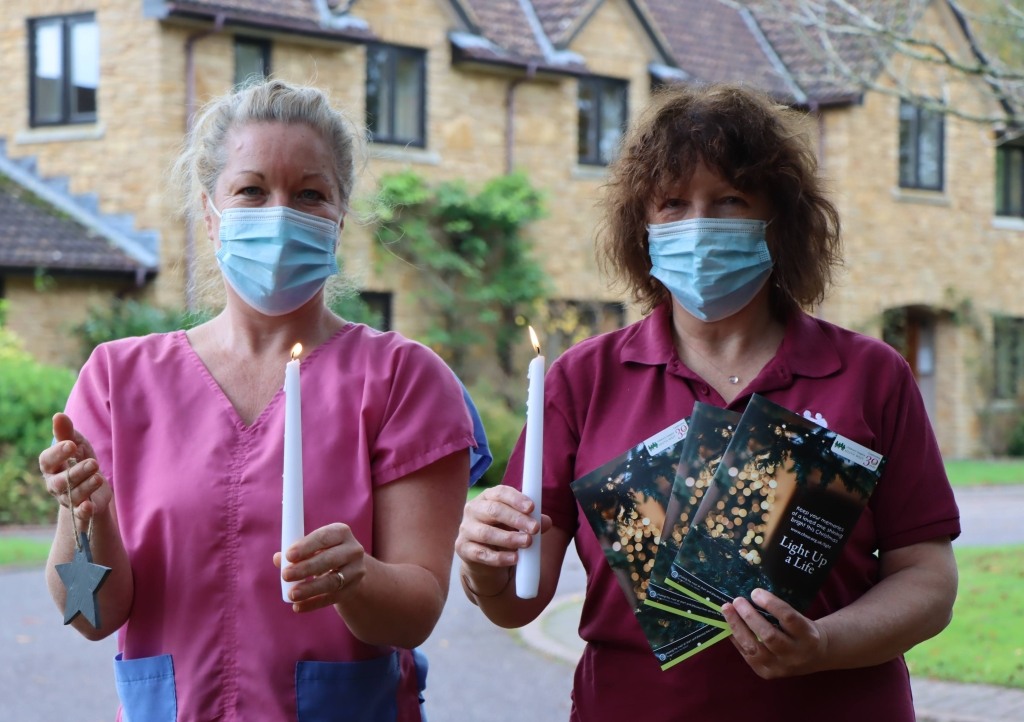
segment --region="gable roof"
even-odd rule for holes
[[[603,0],[530,0],[545,32],[556,47],[565,48],[571,40],[596,10]]]
[[[365,22],[347,14],[347,3],[343,9],[327,0],[184,0],[143,0],[145,16],[165,20],[170,19],[203,20],[242,27],[258,28],[270,31],[361,42],[371,41],[376,38]]]
[[[140,280],[149,273],[148,269],[115,244],[112,240],[65,215],[5,175],[0,175],[0,268],[28,272],[40,269],[48,271],[73,271],[77,273],[124,274],[135,276]]]
[[[893,2],[889,0],[848,0],[849,17],[833,3],[824,3],[825,15],[806,14],[801,18],[802,0],[624,0],[663,57],[651,62],[698,82],[746,82],[762,88],[781,101],[799,105],[831,105],[858,102],[865,86],[858,78],[873,79],[883,70],[891,51],[884,42],[856,29],[858,16],[885,28],[899,30],[911,27],[929,3]],[[518,67],[527,71],[587,74],[587,59],[569,51],[572,41],[607,0],[436,0],[449,3],[459,19],[449,33],[454,60]],[[350,42],[370,42],[377,39],[373,28],[353,14],[362,0],[143,0],[148,17],[201,19],[238,26],[260,27],[269,31],[307,34]]]
[[[858,25],[876,23],[880,27],[904,33],[919,19],[926,6],[920,3],[894,3],[888,0],[857,0],[849,4],[849,13],[844,13],[834,4],[828,4],[824,14],[810,14],[801,11],[802,4],[797,0],[747,0],[743,3],[795,82],[812,102],[823,105],[856,101],[863,92],[863,84],[856,79],[876,79],[891,55],[891,45],[864,31]]]
[[[454,33],[450,35],[455,51],[455,60],[471,60],[501,64],[524,66],[528,69],[572,73],[586,72],[585,62],[578,56],[555,48],[529,0],[460,0],[458,4],[466,8],[466,15],[473,23],[472,34]]]
[[[729,82],[746,82],[757,86],[778,98],[793,102],[802,101],[803,95],[760,31],[750,12],[728,6],[715,0],[642,0],[654,22],[664,35],[675,63],[691,77],[704,81]]]

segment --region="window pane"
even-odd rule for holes
[[[398,140],[421,142],[420,119],[423,107],[422,96],[422,86],[423,56],[416,53],[402,53],[397,56],[396,63],[395,126],[393,136]]]
[[[1008,162],[1008,148],[1004,146],[996,149],[995,164],[995,188],[996,210],[996,215],[1009,215],[1007,194],[1008,194],[1007,172]]]
[[[246,40],[235,40],[235,74],[234,81],[236,85],[242,84],[253,78],[265,78],[268,73],[266,61],[268,46],[261,42]]]
[[[625,124],[626,87],[619,83],[605,82],[602,89],[600,132],[600,162],[605,163],[611,162],[617,152]]]
[[[34,104],[32,114],[34,122],[59,122],[62,117],[62,79],[63,58],[62,27],[59,21],[35,23],[35,51],[33,81]]]
[[[621,303],[610,303],[594,300],[549,299],[547,303],[549,316],[560,321],[546,330],[545,349],[549,349],[552,357],[556,357],[576,343],[596,334],[623,328],[626,319],[625,308]]]
[[[900,106],[899,117],[899,183],[901,187],[913,187],[917,186],[916,163],[917,130],[916,125],[916,108],[903,101]]]
[[[367,71],[366,94],[367,127],[374,136],[389,138],[392,134],[389,103],[390,95],[387,72],[388,66],[388,51],[384,48],[371,48],[367,48]]]
[[[1024,216],[1024,148],[1016,147],[1008,149],[1006,160],[1007,169],[1004,214],[1018,216]]]
[[[994,394],[997,399],[1016,399],[1021,380],[1024,375],[1024,319],[1016,318],[996,318],[994,325],[995,364],[994,373],[995,383]]]
[[[73,21],[70,26],[71,42],[71,64],[70,68],[71,86],[69,90],[70,114],[72,118],[78,117],[91,118],[95,117],[97,106],[97,93],[99,78],[99,46],[98,29],[94,20]]]
[[[942,185],[943,118],[940,113],[928,112],[921,112],[919,117],[920,129],[919,157],[918,162],[918,179],[920,188],[941,189]]]
[[[595,140],[597,133],[596,107],[593,83],[581,79],[578,83],[578,157],[580,162],[594,162],[598,160]]]
[[[994,367],[993,371],[994,381],[994,387],[993,391],[995,398],[1007,398],[1007,371],[1008,355],[1005,319],[996,319],[994,325]]]

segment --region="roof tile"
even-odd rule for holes
[[[108,240],[61,214],[4,176],[0,176],[0,268],[9,268],[131,273],[137,272],[140,268],[139,264]]]

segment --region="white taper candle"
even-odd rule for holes
[[[534,328],[528,328],[537,355],[528,365],[528,389],[522,491],[534,501],[533,517],[540,523],[542,494],[543,427],[545,359],[540,353],[540,346]],[[540,576],[541,536],[539,532],[533,536],[531,546],[519,551],[516,575],[516,592],[518,597],[526,599],[537,597]]]
[[[290,545],[304,536],[304,512],[303,489],[301,410],[300,366],[298,358],[302,350],[301,344],[295,344],[291,352],[291,360],[286,364],[284,389],[285,397],[284,454],[282,508],[281,547],[282,558],[281,567],[282,573],[289,564],[284,555]],[[282,597],[284,601],[292,603],[289,594],[296,582],[287,582],[282,578],[281,583]]]

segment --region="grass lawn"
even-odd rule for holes
[[[20,566],[41,565],[46,561],[51,542],[13,537],[0,537],[0,568],[11,566]]]
[[[1024,459],[991,459],[987,460],[947,460],[945,464],[946,470],[952,485],[958,487],[992,485],[1009,485],[1024,484]]]
[[[941,634],[911,650],[906,656],[911,672],[916,676],[962,682],[990,684],[1007,687],[1024,688],[1024,593],[1024,567],[1021,563],[1024,545],[998,547],[965,547],[956,550],[960,574],[960,584],[952,622]]]

